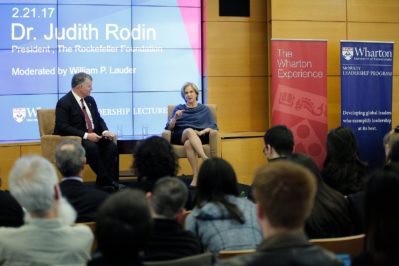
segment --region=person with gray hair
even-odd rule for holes
[[[90,96],[92,89],[92,78],[89,74],[81,72],[76,74],[72,78],[71,84],[72,90],[58,100],[56,107],[56,115],[54,133],[55,135],[70,136],[78,136],[82,138],[82,145],[86,151],[87,162],[90,166],[97,176],[96,184],[100,187],[107,187],[111,186],[117,191],[125,186],[118,183],[117,169],[118,155],[117,146],[113,141],[115,138],[115,134],[108,130],[107,126],[100,114],[95,99]]]
[[[199,239],[192,233],[182,229],[181,225],[178,221],[185,215],[185,211],[184,207],[188,197],[188,191],[187,187],[182,181],[177,178],[169,177],[164,177],[156,182],[153,192],[148,192],[146,196],[150,199],[150,203],[153,220],[153,228],[144,253],[146,261],[170,260],[198,254],[202,253],[202,248]]]
[[[60,188],[62,193],[72,205],[78,213],[77,218],[77,222],[81,222],[94,221],[98,207],[99,207],[109,194],[103,191],[88,186],[83,183],[83,172],[86,159],[85,154],[85,150],[79,142],[71,140],[67,140],[60,143],[57,147],[55,153],[56,164],[59,170],[62,175],[62,179],[60,183]]]
[[[57,182],[58,182],[56,172],[52,164],[47,160],[42,157],[35,155],[25,156],[16,161],[10,173],[9,180],[9,184],[10,192],[26,211],[25,224],[19,228],[0,228],[0,261],[5,265],[84,265],[90,257],[90,252],[93,241],[93,235],[90,229],[84,225],[71,226],[74,222],[76,217],[76,213],[71,206],[61,195]]]
[[[209,144],[209,135],[212,130],[217,130],[215,119],[207,106],[198,102],[199,91],[197,86],[194,83],[188,82],[181,87],[181,95],[185,102],[185,104],[180,104],[175,107],[170,118],[168,120],[164,129],[171,130],[171,144],[180,145],[184,146],[187,156],[189,162],[193,172],[193,178],[191,184],[193,186],[197,186],[198,168],[197,156],[199,156],[204,160],[208,158],[203,148],[202,144]]]

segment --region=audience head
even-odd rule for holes
[[[15,198],[29,213],[32,217],[43,218],[60,218],[66,224],[72,224],[76,218],[76,213],[68,202],[62,197],[58,187],[58,181],[55,169],[50,162],[42,157],[35,155],[31,155],[22,157],[16,161],[10,173],[9,183],[10,191]]]
[[[366,187],[365,206],[366,238],[366,248],[371,254],[374,261],[373,265],[397,265],[399,258],[399,247],[396,240],[399,238],[399,230],[398,226],[399,222],[399,212],[397,212],[397,204],[399,201],[399,173],[391,170],[385,170],[374,173],[371,177]]]
[[[96,229],[95,229],[98,246],[98,248],[103,255],[106,261],[116,263],[111,265],[121,265],[122,262],[126,263],[137,258],[139,251],[143,250],[149,235],[152,221],[148,202],[143,191],[131,189],[126,189],[122,191],[112,194],[100,207],[97,213],[96,222]]]
[[[259,218],[274,228],[279,228],[285,230],[299,230],[303,229],[305,221],[310,214],[314,203],[314,199],[316,191],[316,181],[313,174],[309,170],[302,166],[292,162],[286,161],[279,161],[262,166],[256,173],[254,180],[254,194],[259,210]]]
[[[178,165],[176,157],[172,147],[168,141],[163,138],[157,136],[153,136],[146,139],[139,144],[136,150],[134,155],[134,159],[133,168],[135,169],[140,181],[144,178],[148,180],[155,181],[163,177],[168,176],[175,176],[178,168]]]
[[[329,131],[327,138],[327,153],[322,172],[323,178],[326,183],[333,188],[345,195],[358,192],[363,190],[365,185],[365,180],[367,173],[367,164],[361,161],[359,157],[358,147],[356,138],[351,128],[338,127]]]
[[[82,84],[87,80],[93,81],[91,80],[93,80],[91,75],[88,74],[83,72],[79,72],[81,73],[74,74],[71,81],[71,86],[72,88],[76,88],[78,86]]]
[[[288,160],[301,165],[303,166],[312,172],[318,181],[322,178],[321,177],[320,171],[315,161],[310,157],[304,154],[300,153],[292,153],[288,158]]]
[[[55,154],[56,164],[59,170],[63,177],[73,177],[79,176],[84,167],[85,161],[86,163],[85,151],[83,147],[79,142],[71,140],[65,140],[58,145],[56,149]]]
[[[171,219],[175,219],[181,212],[184,208],[188,197],[188,190],[186,185],[182,181],[177,178],[170,177],[166,177],[157,181],[153,190],[151,197],[151,203],[152,209],[156,216],[160,216],[164,218]]]
[[[199,90],[196,84],[189,82],[187,82],[182,86],[181,91],[181,97],[186,101],[185,95],[185,91],[187,87],[190,87],[195,91],[196,95],[196,100],[198,100]]]
[[[327,135],[327,155],[325,164],[329,162],[329,161],[333,161],[339,163],[353,162],[358,160],[358,146],[356,138],[351,128],[347,127],[338,127],[338,128],[331,129]]]
[[[264,148],[264,152],[268,159],[274,159],[280,157],[285,157],[289,155],[293,152],[294,144],[294,139],[291,130],[284,125],[276,125],[271,128],[265,133],[264,138],[264,142],[265,146]]]
[[[399,141],[399,126],[396,126],[395,128],[390,131],[384,136],[383,141],[386,159],[387,164],[390,161],[392,156],[393,148],[394,143]]]
[[[226,161],[223,159],[214,157],[204,161],[199,170],[198,176],[197,193],[198,193],[197,198],[199,204],[205,201],[212,201],[217,202],[221,201],[227,195],[231,195],[238,196],[239,194],[237,180],[235,172],[232,166]]]

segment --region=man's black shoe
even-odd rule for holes
[[[115,181],[112,182],[112,187],[117,191],[118,191],[122,190],[126,188],[126,186],[122,184]]]

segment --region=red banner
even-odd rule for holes
[[[272,125],[284,124],[291,129],[294,135],[295,143],[295,152],[305,153],[310,156],[321,166],[325,158],[326,150],[327,118],[327,81],[326,77],[327,67],[327,42],[323,40],[272,40]]]

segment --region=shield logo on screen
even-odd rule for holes
[[[24,108],[13,108],[13,117],[16,122],[21,123],[25,120],[26,114],[26,109]]]
[[[351,60],[353,56],[354,52],[354,51],[353,47],[342,47],[342,56],[347,60]]]

